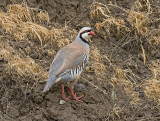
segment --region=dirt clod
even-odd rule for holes
[[[85,84],[79,83],[77,84],[75,84],[74,89],[79,92],[83,91],[85,87]]]

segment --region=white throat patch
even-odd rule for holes
[[[89,32],[85,32],[87,33],[84,33],[81,35],[83,39],[87,40],[93,36],[88,34],[90,33]]]

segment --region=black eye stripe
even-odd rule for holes
[[[91,30],[87,30],[86,32],[91,32]]]
[[[87,32],[91,32],[93,30],[86,30],[81,33],[82,34]]]

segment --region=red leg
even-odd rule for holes
[[[70,101],[70,98],[69,100],[70,96],[68,97],[65,96],[64,91],[64,84],[61,84],[62,88],[62,98],[65,100]]]
[[[79,102],[84,102],[80,100],[78,100],[84,96],[85,95],[82,95],[78,97],[76,97],[76,93],[74,93],[72,89],[69,87],[68,87],[72,96],[75,100]]]

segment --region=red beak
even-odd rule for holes
[[[94,35],[96,34],[92,31],[88,34],[90,35]]]

